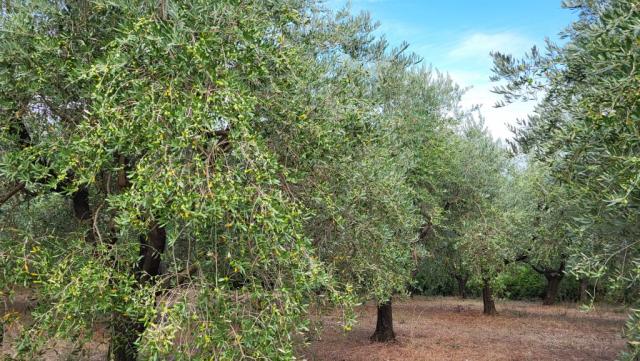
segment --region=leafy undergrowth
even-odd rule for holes
[[[324,332],[306,349],[305,356],[309,361],[412,360],[519,360],[614,360],[625,347],[625,342],[621,335],[626,315],[625,310],[601,306],[587,313],[579,311],[575,304],[563,304],[555,306],[543,306],[538,303],[511,301],[497,302],[498,316],[492,317],[482,315],[482,300],[461,300],[453,298],[416,298],[393,303],[394,325],[398,342],[387,344],[372,344],[367,340],[375,328],[375,308],[372,304],[361,307],[359,324],[349,333],[342,332],[337,323],[338,319],[330,316],[323,318]]]

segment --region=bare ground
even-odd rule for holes
[[[303,352],[303,357],[310,361],[329,361],[454,360],[458,361],[469,360],[537,360],[613,360],[626,344],[621,335],[626,317],[626,311],[619,307],[600,306],[587,313],[579,311],[574,303],[554,306],[543,306],[539,303],[510,301],[496,302],[499,314],[495,316],[482,316],[482,300],[461,300],[453,298],[431,298],[418,297],[401,301],[394,301],[393,312],[397,342],[388,344],[369,343],[369,338],[375,327],[375,305],[369,304],[359,308],[359,322],[350,333],[344,333],[339,324],[340,318],[336,315],[323,316],[324,331]],[[38,360],[104,360],[109,339],[103,330],[98,330],[92,341],[79,350],[67,342],[51,340]],[[28,311],[30,303],[27,295],[22,294],[7,309],[19,316],[4,328],[4,342],[0,344],[0,360],[15,353],[15,341],[22,328],[21,322],[28,322]]]
[[[623,309],[601,306],[587,313],[579,311],[576,304],[565,304],[554,306],[543,306],[538,303],[509,301],[497,302],[498,316],[482,316],[482,300],[461,300],[453,298],[415,298],[393,303],[394,327],[398,342],[387,344],[373,344],[368,339],[375,328],[375,305],[369,304],[360,308],[359,324],[350,332],[345,334],[338,325],[339,317],[327,316],[323,318],[324,330],[317,341],[312,342],[304,354],[309,361],[443,360],[519,360],[614,360],[619,352],[624,349],[625,342],[621,335],[626,315]]]

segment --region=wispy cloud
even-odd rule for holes
[[[517,119],[524,118],[533,111],[534,103],[516,103],[503,108],[495,108],[494,106],[500,97],[490,91],[497,85],[490,80],[492,61],[489,55],[490,51],[499,51],[521,56],[534,44],[533,40],[515,31],[497,31],[495,32],[474,32],[461,37],[459,41],[451,45],[442,60],[442,67],[447,70],[452,79],[461,85],[470,87],[461,100],[461,105],[466,108],[478,105],[486,121],[486,125],[495,138],[507,139],[512,136],[508,128],[508,124],[514,124]]]
[[[473,33],[465,37],[448,52],[447,57],[458,60],[481,57],[487,57],[491,51],[506,51],[511,53],[520,54],[524,52],[530,48],[532,44],[532,40],[515,32],[510,32],[507,31],[503,32],[487,33],[479,32]]]
[[[487,72],[479,70],[459,69],[452,69],[447,72],[454,82],[462,86],[472,86],[470,85],[485,83],[489,81],[489,76]],[[446,71],[448,69],[442,69]]]
[[[528,114],[531,114],[536,102],[519,102],[500,108],[495,108],[494,105],[499,100],[499,96],[490,91],[495,85],[486,81],[486,83],[473,85],[464,95],[461,100],[461,105],[465,108],[470,108],[479,104],[481,113],[485,119],[485,124],[495,139],[499,138],[504,140],[513,137],[507,125],[514,125],[517,119],[522,119],[526,118]]]

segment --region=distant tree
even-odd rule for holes
[[[505,150],[490,137],[482,121],[476,122],[469,120],[463,130],[462,145],[459,150],[460,156],[457,166],[457,181],[453,191],[458,199],[449,210],[450,226],[459,236],[455,248],[460,255],[463,267],[484,286],[482,291],[485,314],[492,315],[496,313],[491,284],[496,276],[504,267],[504,259],[509,257],[510,249],[505,241],[504,224],[504,211],[500,197],[505,191],[505,175],[508,164]]]
[[[460,88],[452,82],[450,78],[425,67],[417,66],[407,67],[401,64],[413,62],[416,57],[411,55],[403,56],[404,47],[391,52],[391,58],[378,66],[377,71],[379,108],[388,121],[389,148],[396,162],[401,165],[406,185],[411,191],[407,200],[415,210],[418,221],[411,230],[414,236],[410,248],[414,262],[409,266],[404,288],[413,274],[417,263],[429,246],[428,239],[437,223],[441,208],[439,201],[441,190],[439,176],[445,173],[446,139],[458,123],[458,103],[462,93]],[[378,319],[376,330],[372,336],[373,341],[386,341],[394,338],[391,319],[391,295],[379,298]]]
[[[543,304],[550,305],[555,304],[561,281],[565,276],[571,248],[578,236],[573,232],[575,225],[574,218],[580,215],[579,205],[565,187],[551,177],[545,165],[532,161],[523,165],[525,169],[513,171],[509,181],[510,192],[506,195],[509,209],[507,227],[510,239],[514,241],[516,259],[527,263],[537,272],[546,278],[547,284]]]

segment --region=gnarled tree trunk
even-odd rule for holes
[[[545,277],[547,281],[547,285],[545,291],[545,296],[543,301],[543,305],[553,305],[556,301],[560,283],[565,274],[562,273],[550,272],[545,274]]]
[[[469,277],[456,275],[454,276],[457,281],[458,289],[458,296],[462,299],[466,299],[466,285]]]
[[[564,276],[565,261],[563,259],[560,263],[559,267],[555,269],[547,267],[540,267],[530,263],[531,267],[537,272],[545,277],[547,281],[547,284],[545,290],[545,295],[543,301],[543,305],[553,305],[556,301],[560,283]]]
[[[90,223],[93,216],[89,200],[89,189],[84,185],[71,195],[73,209],[75,218],[82,222]],[[88,233],[85,237],[85,240],[89,243],[95,243],[96,240],[91,225]]]
[[[153,223],[146,238],[142,237],[141,240],[140,251],[141,257],[137,275],[138,279],[142,282],[148,282],[155,276],[159,275],[161,256],[164,251],[166,244],[166,230],[156,223]]]
[[[81,221],[89,220],[92,216],[89,201],[89,192],[88,188],[84,187],[80,187],[77,191],[72,194],[72,199],[74,214],[77,219]]]
[[[138,352],[135,343],[146,328],[143,324],[132,318],[121,314],[115,314],[112,319],[110,352],[115,361],[136,361]],[[147,237],[140,237],[140,252],[141,258],[136,270],[136,277],[140,285],[149,282],[155,282],[155,277],[160,274],[160,266],[161,256],[165,249],[166,243],[166,230],[156,223],[152,223]]]
[[[137,361],[138,352],[136,347],[135,342],[144,331],[144,326],[138,321],[119,313],[113,313],[111,321],[111,329],[110,352],[111,356],[114,361]]]
[[[392,303],[390,298],[389,300],[377,306],[377,318],[376,329],[374,333],[370,338],[371,341],[376,342],[389,342],[395,340],[395,334],[393,329],[392,312]]]
[[[496,315],[497,313],[491,287],[488,279],[483,279],[483,288],[482,292],[483,302],[483,313],[486,315]]]

